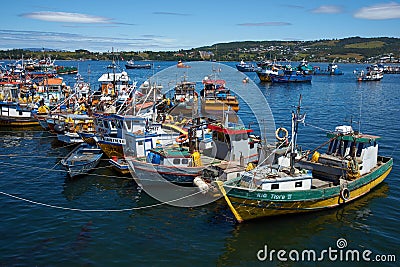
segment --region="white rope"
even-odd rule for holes
[[[57,138],[57,136],[55,135],[45,136],[39,137],[29,136],[23,135],[25,136],[17,136],[11,135],[13,136],[0,136],[0,139],[9,139],[13,140],[20,139],[26,139],[30,140],[35,139],[42,139]],[[16,134],[15,131],[14,134]],[[10,138],[11,137],[13,138]]]
[[[86,212],[123,212],[136,210],[140,210],[157,207],[163,205],[168,204],[188,198],[201,193],[202,195],[202,192],[200,191],[175,199],[164,202],[162,202],[145,206],[128,208],[122,209],[86,209],[72,208],[54,205],[36,201],[20,197],[1,191],[0,190],[0,194],[19,200],[36,205],[51,208],[63,210],[73,211]]]

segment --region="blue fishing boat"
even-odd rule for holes
[[[327,69],[322,69],[319,67],[318,66],[314,67],[314,75],[341,75],[345,74],[339,69],[337,64],[333,63],[329,63]]]
[[[239,64],[236,64],[236,67],[239,71],[244,72],[255,72],[257,69],[257,67],[250,63],[246,63],[242,60]]]
[[[314,69],[307,61],[303,59],[299,64],[296,69],[296,70],[301,72],[306,75],[310,75],[314,73]]]
[[[305,75],[303,72],[294,70],[286,69],[288,70],[280,70],[278,71],[278,75],[271,75],[271,81],[274,83],[291,83],[296,82],[294,83],[303,82],[311,82],[313,76],[309,75]]]
[[[103,154],[100,148],[84,143],[82,143],[69,153],[65,158],[61,160],[61,165],[66,169],[68,173],[71,178],[81,175],[86,174],[98,165]]]

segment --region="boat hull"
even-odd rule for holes
[[[39,123],[37,119],[32,116],[31,110],[26,109],[18,106],[17,104],[13,103],[8,103],[0,102],[0,125],[2,125],[12,127],[17,126],[15,127],[22,126],[39,126]]]
[[[129,165],[127,163],[124,159],[116,158],[118,157],[114,157],[110,159],[109,158],[109,163],[110,163],[114,171],[115,170],[117,172],[122,175],[129,175],[130,173]]]
[[[258,78],[259,76],[260,81],[265,82],[270,82],[272,81],[271,76],[271,74],[262,72],[257,72]]]
[[[124,156],[123,145],[125,144],[114,142],[112,142],[104,140],[99,140],[97,143],[101,149],[106,155],[106,156],[110,158],[114,157],[123,158]]]
[[[126,69],[151,69],[151,64],[136,65],[135,63],[135,65],[129,64],[125,64]]]
[[[226,101],[212,100],[204,100],[206,101],[202,101],[202,106],[201,104],[202,112],[210,112],[210,113],[223,111],[227,111],[229,108],[234,111],[237,112],[239,111],[239,103],[235,101],[229,101],[231,102]]]
[[[141,180],[146,181],[146,183],[151,182],[157,183],[162,182],[168,181],[177,184],[185,184],[192,185],[194,179],[201,174],[204,167],[187,167],[181,166],[177,167],[173,166],[168,166],[148,163],[140,160],[131,158],[126,160],[130,162],[134,168],[136,176]]]
[[[238,71],[243,72],[255,72],[257,68],[252,65],[243,65],[237,64],[236,67]]]
[[[304,83],[311,82],[312,78],[312,76],[310,75],[272,75],[271,77],[271,81],[274,83],[299,83],[303,82]]]
[[[103,154],[100,149],[90,146],[86,144],[82,144],[76,148],[72,151],[61,161],[61,165],[67,170],[69,176],[72,178],[89,173],[92,170],[98,165]]]
[[[234,215],[239,222],[254,219],[271,216],[308,212],[317,211],[325,209],[338,207],[354,200],[366,194],[384,180],[390,172],[394,161],[390,159],[370,173],[363,176],[353,181],[347,183],[347,187],[350,192],[348,199],[344,200],[341,196],[341,189],[340,185],[327,188],[313,189],[302,191],[281,191],[267,192],[259,190],[245,190],[237,187],[225,186],[220,190],[224,193],[228,203]]]

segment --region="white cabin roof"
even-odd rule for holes
[[[127,82],[129,81],[129,77],[127,73],[126,72],[123,72],[119,73],[106,73],[102,74],[102,75],[98,80],[98,82],[113,82],[114,80],[117,82]],[[114,77],[115,74],[115,79]]]

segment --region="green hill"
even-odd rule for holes
[[[334,59],[345,62],[373,62],[378,61],[383,57],[390,58],[391,61],[397,62],[400,57],[400,38],[384,37],[367,38],[357,37],[339,39],[326,39],[310,41],[246,41],[212,44],[214,45],[194,48],[188,50],[170,51],[144,51],[140,52],[130,51],[123,51],[118,53],[118,57],[126,59],[143,60],[170,60],[174,61],[181,60],[187,61],[200,60],[234,61],[238,61],[242,59],[248,61],[256,61],[264,59],[272,59],[296,61],[306,59],[309,61],[333,61]],[[110,53],[104,53],[92,52],[82,49],[72,51],[47,51],[46,55],[56,59],[85,59],[108,60],[114,56]],[[23,54],[25,58],[39,58],[43,57],[43,53],[33,49],[28,51],[20,49],[0,51],[0,59],[19,59]]]

